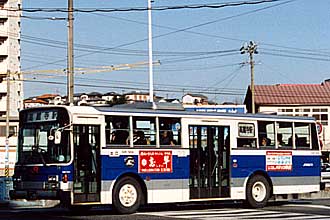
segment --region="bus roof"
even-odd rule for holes
[[[290,116],[256,113],[258,114],[244,113],[237,113],[215,112],[206,112],[188,111],[182,108],[170,107],[169,109],[165,108],[155,108],[155,106],[149,105],[147,107],[143,105],[139,106],[133,105],[122,105],[112,107],[110,106],[64,106],[54,105],[52,106],[46,106],[31,108],[30,109],[60,108],[66,108],[72,114],[89,114],[100,115],[104,114],[108,115],[112,113],[135,114],[161,115],[165,116],[172,115],[175,117],[204,117],[221,118],[225,118],[229,117],[234,118],[266,120],[272,120],[276,119],[280,120],[307,121],[315,121],[314,117],[296,116]],[[28,111],[29,109],[25,109],[24,111]]]

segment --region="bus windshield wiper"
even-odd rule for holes
[[[43,164],[44,165],[46,165],[46,163],[43,155],[41,154],[46,151],[42,150],[39,146],[34,146],[32,149],[32,151],[37,153],[40,157]]]

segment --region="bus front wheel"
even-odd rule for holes
[[[267,180],[264,176],[260,175],[255,175],[257,176],[254,176],[248,181],[246,191],[246,201],[247,205],[253,208],[260,208],[265,207],[267,203],[270,196],[270,186]]]
[[[114,188],[113,195],[113,207],[115,211],[121,214],[127,214],[134,213],[139,207],[141,203],[143,197],[142,192],[140,185],[137,181],[136,179],[129,177],[124,177],[117,182]]]

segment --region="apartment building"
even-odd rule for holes
[[[9,153],[9,165],[10,171],[9,175],[12,175],[14,165],[16,158],[17,133],[18,123],[18,111],[23,108],[23,86],[20,62],[20,18],[21,12],[17,9],[20,9],[22,0],[0,0],[0,162],[0,176],[4,176],[4,172],[5,162],[8,158],[8,151]],[[9,123],[10,137],[8,140],[8,144],[9,150],[5,150],[6,130],[6,119],[7,109],[9,109]],[[7,99],[9,101],[9,105],[7,108]]]

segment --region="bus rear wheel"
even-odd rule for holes
[[[140,185],[136,179],[129,177],[125,177],[121,179],[116,183],[116,184],[113,191],[113,207],[116,212],[122,214],[130,214],[136,212],[136,211],[140,206],[143,199],[143,196],[142,191]]]
[[[270,196],[270,186],[267,180],[264,176],[260,175],[255,175],[257,176],[254,176],[248,181],[246,189],[246,202],[249,207],[256,208],[260,208],[265,207],[267,203]]]

